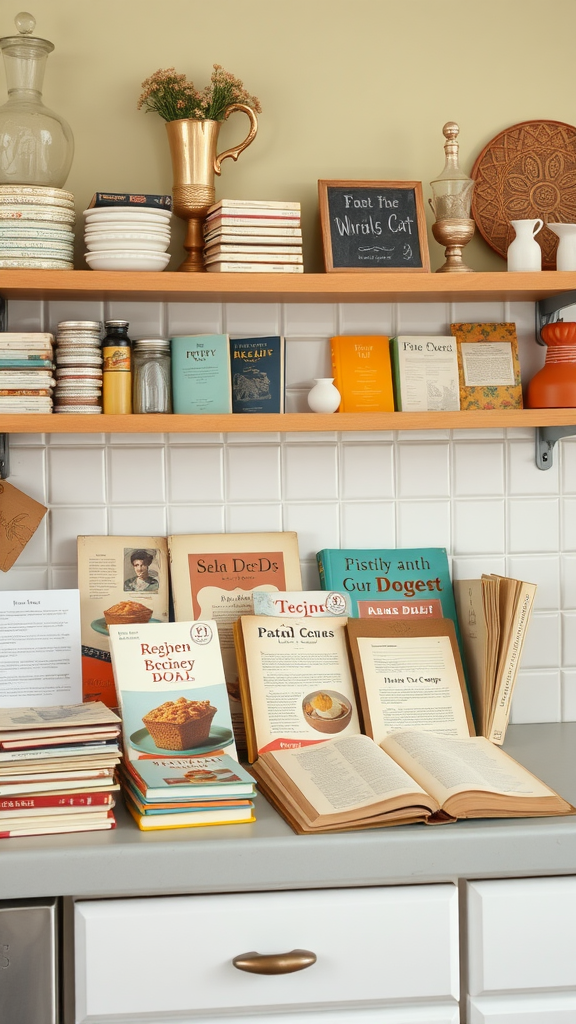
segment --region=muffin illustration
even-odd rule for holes
[[[153,609],[135,601],[122,601],[104,610],[104,617],[107,625],[114,624],[147,623],[152,616]]]
[[[181,696],[175,701],[167,701],[158,707],[148,712],[142,719],[156,747],[171,750],[184,750],[200,746],[208,741],[213,717],[218,710],[207,701],[193,701]]]

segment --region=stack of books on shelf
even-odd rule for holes
[[[0,333],[0,411],[7,413],[16,412],[29,413],[33,412],[48,413],[52,412],[52,392],[55,382],[53,378],[53,336],[48,333],[18,333]]]
[[[206,270],[212,272],[270,272],[303,273],[301,214],[299,202],[284,202],[226,199],[219,202],[209,209],[204,226],[205,249],[204,260]]]
[[[120,758],[120,718],[100,701],[86,704],[49,707],[0,709],[0,838],[114,829],[114,793],[120,788],[113,777]]]

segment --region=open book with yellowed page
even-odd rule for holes
[[[360,735],[331,739],[317,746],[295,750],[270,751],[260,756],[251,769],[263,791],[295,830],[300,833],[355,830],[415,822],[437,823],[453,821],[460,818],[555,816],[576,813],[572,806],[503,751],[483,737],[456,738],[409,730],[390,735],[379,745],[368,737]]]
[[[486,738],[474,736],[474,727],[453,622],[445,619],[390,623],[350,618],[346,630],[357,690],[361,727],[349,726],[317,743],[307,741],[298,728],[289,743],[265,743],[266,729],[258,726],[254,735],[257,756],[252,770],[263,791],[297,832],[361,829],[412,822],[442,823],[462,818],[542,816],[572,814],[575,808]],[[277,729],[286,738],[286,722],[281,726],[282,708],[296,691],[305,714],[307,700],[301,697],[301,687],[310,688],[310,676],[304,684],[307,647],[299,652],[287,633],[277,639],[279,651],[290,650],[291,672],[279,694]],[[254,642],[256,623],[244,629],[244,682],[260,710],[270,710],[270,690],[263,686],[255,667],[262,658],[264,634]],[[341,693],[347,686],[345,668],[327,689]],[[325,660],[332,644],[326,637],[321,661]],[[322,627],[330,629],[333,623],[324,618]],[[337,650],[341,637],[331,647]]]

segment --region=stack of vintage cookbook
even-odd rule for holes
[[[213,272],[303,272],[301,210],[299,202],[241,200],[223,199],[209,209],[204,226],[205,249],[204,260],[206,270]]]
[[[116,714],[99,702],[85,704],[47,707],[0,709],[0,838],[101,830],[114,828],[114,794],[119,788],[114,779],[115,767],[120,759],[120,720]]]
[[[247,823],[255,820],[253,811],[254,781],[236,760],[236,751],[216,622],[210,620],[160,623],[111,624],[109,628],[113,670],[121,706],[124,729],[124,758],[120,771],[120,778],[127,807],[141,830]]]
[[[52,390],[55,384],[53,376],[53,336],[48,333],[19,333],[0,333],[0,411],[7,413],[14,412],[28,412],[50,413],[52,409]]]

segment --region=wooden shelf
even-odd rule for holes
[[[576,289],[576,272],[549,271],[529,273],[484,272],[442,274],[426,273],[350,272],[322,274],[228,274],[161,272],[99,272],[87,270],[5,270],[0,270],[0,295],[7,299],[138,301],[144,300],[174,302],[198,301],[215,302],[416,302],[535,301]]]
[[[206,415],[152,414],[147,415],[15,414],[0,416],[0,433],[179,433],[201,434],[205,433],[320,432],[343,431],[347,432],[460,429],[466,430],[529,427],[571,426],[576,423],[576,409],[542,409],[446,412],[430,413],[370,413],[316,414],[311,413]]]

